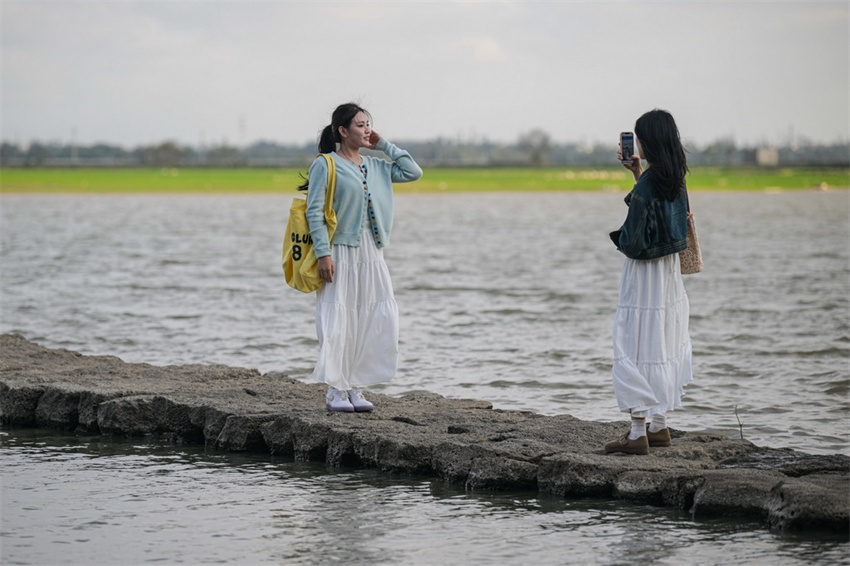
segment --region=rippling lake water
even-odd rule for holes
[[[48,347],[66,347],[87,354],[117,355],[126,361],[157,364],[214,363],[279,371],[307,380],[317,354],[313,298],[286,287],[280,267],[280,241],[290,196],[2,196],[2,276],[2,332],[17,332]],[[392,246],[385,253],[394,279],[401,318],[401,363],[395,382],[375,389],[391,395],[416,390],[492,401],[496,407],[606,421],[621,419],[611,388],[611,331],[623,258],[608,240],[607,231],[618,228],[626,213],[621,194],[583,193],[398,195]],[[850,252],[850,192],[781,194],[695,193],[692,198],[706,264],[704,273],[684,277],[691,304],[695,379],[686,389],[683,410],[670,414],[671,427],[741,435],[757,444],[823,453],[847,452],[850,337]]]
[[[758,523],[727,519],[694,520],[686,513],[617,501],[569,500],[527,492],[488,494],[466,493],[434,479],[396,476],[369,470],[328,470],[324,465],[276,461],[268,457],[206,452],[202,449],[98,437],[61,437],[47,431],[0,431],[0,493],[3,502],[1,563],[38,565],[233,564],[329,565],[339,563],[368,566],[425,565],[488,565],[523,566],[534,564],[705,566],[721,564],[830,565],[848,564],[846,539],[835,535],[769,533]]]
[[[43,345],[155,364],[219,363],[308,378],[317,352],[313,298],[286,287],[280,268],[280,241],[291,196],[3,195],[0,258],[0,331],[18,333]],[[397,195],[393,245],[385,251],[401,312],[400,368],[395,382],[374,389],[392,395],[418,390],[491,401],[498,408],[571,415],[590,420],[621,420],[611,388],[611,331],[623,258],[608,240],[608,231],[618,228],[627,213],[622,194],[592,193],[469,194]],[[684,278],[690,299],[695,378],[686,389],[683,409],[667,416],[673,428],[741,436],[763,446],[796,448],[811,453],[847,453],[850,418],[850,304],[850,192],[823,193],[697,193],[690,195],[706,263],[705,272]],[[463,538],[446,542],[447,521],[443,516],[458,498],[483,534],[511,516],[516,523],[508,529],[540,529],[583,545],[585,519],[564,518],[573,503],[538,501],[535,496],[483,498],[442,492],[429,483],[401,482],[386,488],[368,472],[324,475],[305,481],[299,467],[278,469],[267,461],[221,461],[219,455],[170,452],[174,479],[188,474],[201,483],[215,476],[214,488],[226,493],[235,477],[273,489],[316,490],[302,495],[327,510],[335,482],[357,484],[364,498],[383,498],[412,515],[392,520],[416,548],[451,546],[462,548]],[[93,456],[99,441],[88,439],[84,448],[34,444],[12,450],[37,476],[61,471],[63,457],[75,462],[67,488],[55,487],[64,495],[101,465],[147,484],[160,456]],[[616,546],[628,544],[626,521],[675,521],[657,511],[595,504],[596,533],[608,532]],[[263,524],[273,538],[285,527],[271,491],[264,496]],[[403,544],[389,528],[381,546],[397,553]],[[510,542],[499,539],[492,556]],[[684,537],[704,537],[699,527]],[[304,545],[325,543],[324,534]],[[271,551],[261,555],[270,561],[280,556]]]

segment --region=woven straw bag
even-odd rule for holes
[[[698,237],[696,229],[694,215],[690,212],[689,201],[688,199],[687,222],[687,249],[680,252],[680,266],[682,274],[693,274],[701,272],[704,266]]]

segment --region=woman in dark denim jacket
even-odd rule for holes
[[[625,200],[629,208],[627,217],[622,227],[610,235],[613,242],[626,257],[621,278],[619,298],[613,333],[614,356],[613,373],[614,390],[620,410],[631,414],[631,429],[624,436],[605,445],[605,451],[648,455],[650,446],[670,446],[671,438],[666,423],[666,413],[680,407],[684,385],[692,380],[691,356],[692,352],[688,330],[689,304],[682,280],[678,252],[687,248],[687,197],[684,178],[688,170],[684,149],[673,117],[664,110],[653,110],[640,117],[635,126],[638,154],[623,163],[633,174],[637,182]],[[648,162],[648,169],[642,171],[641,156]]]

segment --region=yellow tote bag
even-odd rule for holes
[[[295,197],[292,203],[283,244],[282,265],[286,281],[290,286],[305,293],[310,293],[319,289],[323,282],[318,273],[318,263],[306,216],[307,203],[305,198]],[[336,215],[332,207],[336,183],[336,174],[334,158],[327,154],[319,154],[327,160],[328,168],[328,179],[324,210],[329,242],[332,240],[337,223]]]

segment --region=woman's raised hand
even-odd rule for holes
[[[368,148],[373,150],[375,149],[377,144],[380,140],[381,138],[380,134],[373,130],[371,132],[369,140],[370,144]]]
[[[640,156],[636,154],[632,156],[629,160],[623,161],[622,148],[620,148],[617,155],[623,166],[632,172],[636,181],[639,178],[642,172],[641,160]]]

